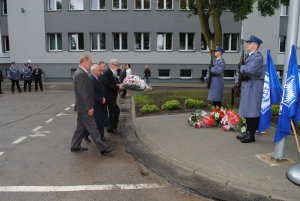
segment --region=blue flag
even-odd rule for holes
[[[267,52],[266,70],[264,82],[262,101],[261,105],[260,118],[258,133],[260,133],[265,130],[269,128],[271,123],[271,119],[272,113],[271,106],[276,103],[280,102],[282,97],[282,90],[280,82],[277,74],[275,68],[273,60],[269,49]]]
[[[291,130],[291,119],[293,118],[297,119],[298,117],[297,111],[299,110],[299,79],[296,52],[295,46],[293,44],[292,48],[289,62],[287,74],[282,98],[280,106],[280,110],[277,127],[274,142],[275,143],[279,142],[280,140],[290,134]]]

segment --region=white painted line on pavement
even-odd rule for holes
[[[27,138],[27,136],[22,136],[24,137],[21,137],[15,141],[11,143],[13,144],[17,144],[21,142]]]
[[[56,86],[57,85],[51,85],[53,86],[49,86],[49,88],[52,88]]]
[[[0,152],[0,156],[4,154],[4,152]]]
[[[71,114],[59,113],[60,114],[55,115],[59,117],[65,115],[65,116],[68,115],[73,115]]]
[[[31,131],[34,132],[35,132],[41,129],[42,127],[43,126],[39,126],[35,128]]]
[[[76,104],[73,104],[69,106],[73,107],[76,106],[74,105]]]
[[[33,135],[28,135],[31,137],[45,137],[46,135],[45,134],[41,134],[38,133]]]
[[[121,190],[130,190],[151,189],[160,188],[164,188],[167,186],[164,186],[153,183],[154,184],[126,184],[106,185],[88,185],[68,186],[0,186],[0,192],[65,192],[84,191],[100,191]]]
[[[63,110],[67,111],[70,110],[70,107],[68,107]]]
[[[48,123],[52,122],[54,119],[55,118],[52,118],[46,121],[44,122]]]

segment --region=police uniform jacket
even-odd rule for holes
[[[9,78],[12,80],[19,80],[20,78],[20,73],[18,68],[16,67],[12,68],[14,67],[10,67],[9,70]]]
[[[24,80],[30,80],[28,81],[32,80],[32,70],[30,68],[26,67],[23,69],[23,72]]]
[[[224,84],[223,75],[225,67],[225,62],[223,58],[221,57],[217,59],[216,59],[213,61],[213,65],[210,70],[211,74],[211,83],[209,92],[208,97],[207,99],[210,101],[221,101],[222,99]]]
[[[256,51],[251,54],[252,55],[247,55],[245,61],[244,65],[241,66],[240,71],[243,75],[243,78],[241,86],[241,91],[239,111],[239,115],[243,117],[248,118],[259,117],[261,105],[262,96],[263,88],[263,81],[261,78],[263,70],[263,58],[260,52]]]

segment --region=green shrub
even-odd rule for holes
[[[280,105],[272,105],[272,115],[274,116],[278,116],[279,114],[280,109]]]
[[[167,101],[163,104],[162,109],[165,110],[175,110],[179,109],[180,104],[178,100],[173,100],[171,101]]]
[[[204,101],[201,101],[193,99],[186,99],[185,102],[185,108],[190,109],[198,109],[204,106]]]
[[[300,121],[297,125],[298,128],[300,128]]]
[[[149,104],[145,105],[140,109],[140,112],[145,113],[150,113],[154,112],[159,111],[159,108],[155,105],[147,105]]]

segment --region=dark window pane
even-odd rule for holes
[[[172,9],[172,4],[173,0],[166,0],[166,9]]]
[[[150,0],[144,0],[144,9],[150,9]]]
[[[164,9],[164,0],[158,0],[158,9]]]
[[[6,15],[7,13],[7,0],[3,0],[3,14]]]
[[[9,52],[10,50],[9,36],[6,36],[6,51]]]
[[[115,50],[119,50],[120,48],[119,34],[118,33],[114,33],[114,48]]]
[[[189,33],[188,36],[188,50],[194,50],[194,34],[193,33]]]
[[[57,34],[57,50],[62,50],[62,34]]]
[[[145,50],[149,50],[150,48],[150,43],[149,45],[150,42],[149,37],[150,39],[150,34],[148,33],[144,33],[144,48]]]
[[[185,40],[186,34],[184,33],[180,33],[180,50],[185,50],[185,43],[186,45]]]
[[[172,50],[172,33],[166,33],[166,50]]]
[[[285,52],[285,46],[286,40],[286,36],[280,36],[280,43],[279,52]]]
[[[122,9],[127,9],[127,0],[122,0]]]
[[[61,10],[62,8],[62,0],[57,0],[56,2],[56,6],[57,10]]]
[[[82,50],[84,49],[84,37],[83,33],[79,33],[81,34],[78,34],[78,46],[79,48],[77,49]]]
[[[235,74],[235,70],[225,70],[224,73],[224,77],[232,77],[233,78]]]
[[[55,44],[55,34],[49,34],[49,46],[50,50],[55,50],[56,49]]]
[[[105,0],[100,0],[100,9],[105,9]]]
[[[240,35],[236,34],[232,34],[231,41],[231,51],[237,51],[238,49],[238,36]]]
[[[119,9],[119,0],[113,0],[113,9]]]
[[[228,51],[229,49],[229,44],[230,40],[229,42],[230,36],[230,34],[224,34],[223,42],[223,46],[224,50]]]
[[[141,2],[143,0],[135,0],[135,8],[138,9],[142,9],[142,5]]]
[[[180,9],[184,10],[185,9],[187,8],[187,4],[186,6],[187,2],[186,1],[188,0],[180,0]]]
[[[181,69],[180,72],[180,77],[192,77],[192,70],[190,69]]]
[[[122,33],[122,48],[123,50],[127,50],[128,49],[127,38],[127,33]]]
[[[137,50],[141,50],[142,49],[141,45],[142,47],[141,40],[141,33],[135,33],[135,40],[136,38],[135,43],[135,49]]]
[[[106,48],[106,37],[105,33],[101,33],[100,36],[100,48],[101,50],[105,50]]]
[[[91,46],[92,44],[92,50],[97,50],[98,48],[98,37],[96,33],[92,33],[94,34],[91,34],[91,41],[92,39],[91,44],[92,42]]]
[[[168,69],[159,69],[158,72],[159,70],[158,74],[160,74],[157,76],[162,77],[170,77],[170,70]]]
[[[203,32],[201,35],[201,50],[207,50],[208,49],[207,44],[204,37]]]

